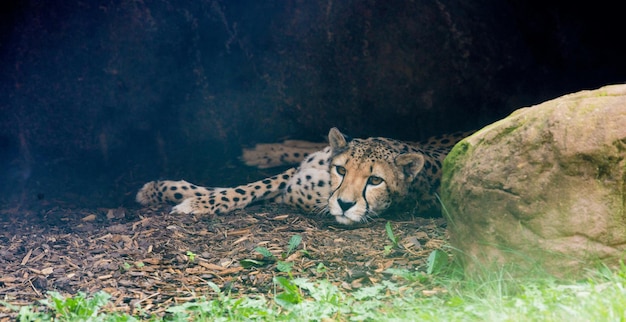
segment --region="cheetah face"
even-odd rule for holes
[[[333,153],[330,169],[331,194],[328,201],[328,209],[338,222],[347,225],[366,221],[371,217],[379,215],[408,193],[410,184],[423,167],[425,158],[421,154],[409,152],[402,153],[390,146],[385,142],[372,138],[363,140],[356,139],[348,143],[343,135],[336,129],[331,129],[329,139]]]

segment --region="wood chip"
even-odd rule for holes
[[[233,274],[243,271],[243,267],[231,267],[233,268],[228,268],[221,271],[217,273],[217,275],[222,276]]]
[[[226,235],[229,236],[237,236],[246,235],[250,234],[251,230],[249,229],[241,229],[237,230],[230,230],[226,232]]]
[[[27,264],[29,260],[33,250],[31,249],[30,248],[26,255],[22,258],[21,263],[22,267],[23,266]]]
[[[90,215],[83,217],[81,220],[86,222],[93,221],[98,217],[94,214],[90,214]]]
[[[210,270],[221,271],[225,270],[225,267],[219,265],[211,264],[212,263],[199,262],[198,265],[199,265],[206,268]]]
[[[245,241],[247,241],[249,238],[249,236],[244,236],[236,240],[232,243],[233,246]]]
[[[144,258],[142,261],[142,262],[153,265],[157,265],[162,261],[158,258]],[[153,246],[148,246],[151,247]]]
[[[40,273],[42,275],[46,276],[52,274],[54,270],[52,267],[49,267],[42,269]]]

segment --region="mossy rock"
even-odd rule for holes
[[[467,138],[455,147],[444,162],[441,196],[449,226],[452,247],[456,248],[467,272],[472,274],[505,266],[513,273],[526,274],[530,271],[544,272],[561,277],[580,277],[586,270],[600,264],[615,265],[626,256],[626,85],[613,85],[594,90],[571,94],[531,107],[519,109],[506,118],[488,126]]]

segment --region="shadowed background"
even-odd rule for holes
[[[417,140],[447,132],[479,128],[513,111],[566,93],[626,81],[626,63],[620,11],[602,3],[586,4],[513,0],[445,1],[350,1],[316,0],[218,1],[24,1],[4,3],[0,19],[0,210],[54,205],[86,207],[132,206],[134,194],[142,182],[160,178],[183,179],[206,185],[231,185],[268,175],[240,166],[237,160],[241,147],[289,138],[322,141],[332,125],[353,136],[387,136],[400,139]]]

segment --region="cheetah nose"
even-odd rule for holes
[[[341,199],[337,199],[338,203],[343,212],[347,211],[349,209],[357,203],[355,202],[346,202]]]

